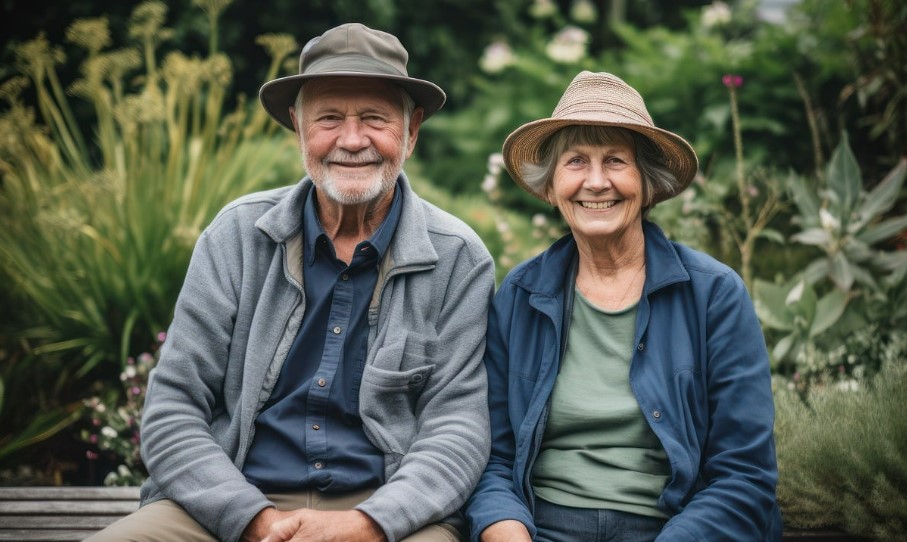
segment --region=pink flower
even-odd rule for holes
[[[156,337],[159,343],[163,343],[165,340],[167,335],[165,331],[159,331]]]
[[[89,442],[93,443],[93,444],[98,442],[98,435],[96,434],[91,434],[89,438]]]
[[[141,392],[141,388],[137,386],[133,386],[131,389],[132,394],[135,395],[139,395]]]
[[[99,458],[99,454],[95,452],[88,450],[90,451],[86,451],[86,458],[90,460],[96,460]]]
[[[739,75],[727,74],[722,77],[722,81],[724,85],[729,88],[737,88],[741,87],[743,83],[743,78]]]

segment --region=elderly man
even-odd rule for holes
[[[458,219],[417,198],[401,168],[414,149],[421,122],[442,107],[446,96],[435,84],[406,75],[407,52],[395,37],[357,24],[345,24],[310,41],[301,52],[299,74],[266,83],[259,97],[270,116],[296,133],[308,175],[298,185],[242,197],[222,210],[198,241],[159,362],[149,386],[142,431],[142,453],[151,477],[142,488],[142,508],[98,534],[93,540],[458,541],[458,511],[481,475],[489,454],[489,428],[483,355],[487,309],[494,285],[492,259],[476,234]]]

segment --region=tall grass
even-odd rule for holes
[[[787,527],[794,528],[836,527],[854,535],[869,536],[882,542],[902,540],[907,527],[907,409],[903,400],[907,392],[907,368],[902,340],[898,359],[888,359],[881,373],[861,385],[814,387],[804,402],[796,392],[785,389],[776,390],[775,398],[777,410],[776,432],[779,467],[778,497]]]
[[[76,20],[66,32],[67,43],[85,50],[80,79],[65,88],[55,70],[66,58],[62,48],[41,35],[16,48],[18,75],[0,84],[0,97],[8,106],[0,116],[0,269],[2,298],[15,306],[4,314],[1,335],[6,345],[0,359],[5,386],[0,437],[0,458],[52,434],[76,416],[74,410],[92,382],[116,378],[129,352],[146,348],[168,323],[196,237],[222,205],[244,193],[298,179],[298,154],[290,138],[275,136],[276,124],[270,123],[261,108],[248,106],[242,96],[231,112],[224,109],[233,74],[230,59],[216,51],[216,38],[210,39],[211,50],[203,58],[172,50],[159,63],[160,48],[173,34],[165,25],[167,7],[153,0],[136,7],[128,27],[133,44],[113,50],[106,18]],[[258,38],[273,58],[267,78],[275,77],[284,61],[299,47],[290,36],[271,35]],[[80,125],[69,102],[82,99],[94,108],[91,126]],[[194,2],[207,12],[213,29],[226,1],[203,0]],[[37,110],[27,105],[22,95],[32,91]]]

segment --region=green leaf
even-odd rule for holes
[[[795,333],[791,333],[778,341],[772,350],[772,355],[775,360],[780,361],[786,357],[796,342],[797,338]]]
[[[837,252],[831,256],[830,261],[829,275],[833,282],[842,290],[846,292],[850,290],[854,280],[853,273],[851,269],[851,265],[846,256],[843,252]]]
[[[4,438],[0,445],[0,461],[6,456],[18,450],[48,439],[80,418],[82,406],[78,404],[66,406],[68,407],[45,412],[36,413],[25,429],[8,440]]]
[[[812,338],[817,336],[828,329],[837,322],[844,312],[847,304],[847,295],[842,291],[836,289],[818,300],[817,305],[816,316],[812,322],[809,332],[809,337]]]
[[[860,240],[870,245],[890,238],[904,231],[907,227],[907,216],[901,216],[886,220],[868,227],[856,237]]]
[[[841,141],[834,151],[827,170],[827,183],[840,205],[840,218],[846,220],[853,210],[858,199],[862,185],[862,178],[857,161],[849,146],[847,135],[845,131],[841,136]]]
[[[890,210],[896,203],[907,172],[907,158],[902,158],[898,163],[886,176],[867,196],[858,210],[860,224],[866,224]]]
[[[789,288],[783,285],[778,285],[756,278],[754,285],[754,305],[758,316],[763,325],[769,328],[788,331],[793,330],[793,321],[792,316],[786,307],[785,300],[788,294]]]
[[[820,202],[815,187],[810,184],[808,185],[805,179],[794,174],[788,176],[787,183],[788,189],[800,213],[799,217],[802,223],[804,228],[814,227],[818,227],[820,223],[819,216]]]
[[[774,229],[766,228],[760,232],[759,237],[764,238],[770,241],[780,244],[785,244],[785,240],[783,234],[778,231]]]
[[[895,252],[883,252],[876,255],[873,263],[880,268],[890,271],[893,271],[907,268],[907,251],[902,250]]]
[[[851,271],[854,277],[854,281],[867,286],[874,291],[878,291],[879,288],[872,273],[856,264],[851,261]]]
[[[797,242],[808,245],[819,246],[823,246],[831,242],[831,237],[827,231],[821,228],[816,227],[807,229],[791,236],[791,240]]]
[[[825,257],[822,257],[810,263],[803,272],[803,276],[809,284],[814,284],[818,282],[829,275],[830,270],[829,259]]]

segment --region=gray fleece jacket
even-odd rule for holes
[[[141,491],[143,504],[167,497],[179,504],[222,541],[237,541],[250,520],[270,502],[257,488],[247,482],[240,470],[252,441],[256,416],[270,395],[305,314],[302,262],[301,209],[312,184],[308,177],[296,185],[246,196],[225,207],[198,239],[159,362],[150,379],[142,424],[142,456],[151,476]],[[494,286],[493,260],[477,235],[461,221],[417,197],[401,173],[402,213],[393,240],[380,266],[378,282],[368,310],[368,351],[359,394],[360,413],[367,436],[385,455],[386,483],[357,508],[373,518],[393,542],[426,525],[443,519],[458,510],[474,488],[486,465],[490,445],[486,375],[482,362],[487,312]]]

